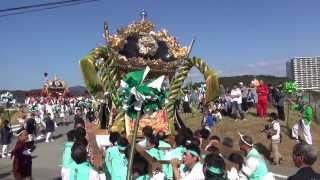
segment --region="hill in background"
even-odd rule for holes
[[[267,75],[257,75],[259,76],[251,75],[245,75],[241,76],[221,77],[219,79],[219,83],[224,85],[224,87],[232,87],[233,84],[237,84],[242,81],[245,85],[249,85],[254,78],[258,79],[258,80],[262,79],[265,83],[265,84],[269,84],[276,85],[284,82],[287,81],[287,77],[279,77]],[[18,90],[12,90],[10,91],[14,96],[17,100],[17,101],[21,103],[24,102],[25,96],[27,92],[39,92],[42,90],[40,89],[33,89],[28,91]],[[76,96],[85,94],[86,89],[82,86],[74,86],[69,88],[70,92],[73,96]],[[8,90],[0,90],[0,93],[6,92]],[[199,83],[195,83],[196,86],[200,84],[201,82]]]
[[[279,77],[268,75],[244,75],[242,76],[238,76],[224,77],[220,77],[219,79],[219,83],[224,85],[224,87],[232,87],[232,85],[237,84],[239,84],[239,82],[243,82],[245,86],[246,85],[250,85],[251,81],[254,79],[263,80],[265,84],[274,85],[282,84],[283,83],[289,80],[285,77]]]
[[[10,90],[9,93],[10,91],[19,103],[23,103],[26,97],[26,93],[32,93],[41,92],[41,89],[33,89],[28,91],[20,90]],[[74,87],[69,87],[70,94],[74,96],[84,95],[86,91],[85,87],[81,86],[72,86]],[[7,90],[0,90],[0,94],[4,92],[7,92]]]

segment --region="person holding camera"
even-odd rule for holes
[[[271,124],[266,125],[265,131],[267,135],[268,139],[270,139],[271,156],[271,157],[273,160],[273,165],[278,165],[282,159],[282,155],[279,152],[279,145],[281,141],[281,130],[280,125],[279,118],[278,114],[274,113],[271,114],[272,120]]]

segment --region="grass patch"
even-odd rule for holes
[[[227,116],[223,117],[212,129],[213,134],[220,136],[221,138],[226,137],[231,137],[234,141],[235,149],[239,149],[238,144],[239,137],[238,132],[240,132],[253,137],[255,143],[264,149],[268,150],[270,145],[270,140],[268,140],[265,134],[259,131],[264,128],[265,124],[269,123],[266,118],[265,120],[256,116],[256,108],[251,108],[245,115],[245,121],[235,121],[234,119]],[[280,152],[283,156],[283,160],[282,165],[287,166],[294,167],[291,156],[293,147],[296,142],[289,137],[290,130],[292,126],[297,120],[301,119],[300,113],[289,110],[289,122],[282,122],[281,128],[283,140],[279,147]],[[199,129],[201,126],[202,114],[197,111],[192,114],[194,115],[181,113],[181,116],[187,126],[194,130]],[[313,137],[313,144],[316,149],[320,150],[320,127],[314,122],[312,125],[311,129]],[[315,163],[314,168],[318,171],[320,171],[320,162],[319,160]],[[271,106],[268,110],[268,113],[274,112],[277,110]],[[302,131],[300,134],[303,139]],[[284,111],[287,111],[286,107]],[[264,154],[267,156],[269,154]]]
[[[0,125],[2,125],[2,122],[5,120],[9,120],[12,125],[18,124],[18,118],[21,117],[22,113],[23,113],[22,110],[18,109],[19,110],[12,110],[8,111],[3,109],[3,110],[0,111]]]

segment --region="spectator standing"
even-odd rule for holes
[[[4,158],[7,156],[9,156],[8,152],[8,148],[11,142],[12,134],[12,133],[8,119],[7,121],[6,119],[3,123],[3,125],[1,129],[0,130],[1,138],[2,152],[1,157]]]
[[[28,134],[29,141],[32,141],[34,137],[36,134],[36,125],[35,114],[33,113],[32,112],[30,118],[27,119],[26,124],[26,130]]]
[[[279,87],[275,88],[275,99],[274,97],[275,101],[277,110],[279,117],[280,120],[285,121],[284,105],[285,99],[285,94],[282,89],[282,87]]]
[[[77,109],[76,111],[76,115],[74,117],[74,128],[81,127],[85,127],[85,123],[83,119],[82,114],[80,109]]]
[[[27,143],[28,139],[28,132],[25,130],[21,129],[21,130],[17,132],[18,136],[18,140],[12,152],[11,157],[13,160],[13,175],[17,180],[24,179],[31,179],[32,175],[32,159],[30,153],[28,149]]]
[[[219,93],[219,99],[224,100],[226,93],[226,91],[223,85],[221,83],[219,86],[219,91],[220,95]]]
[[[86,114],[86,118],[90,123],[94,121],[95,119],[95,114],[92,108],[90,108],[88,112]]]
[[[232,99],[231,98],[232,108],[232,115],[236,118],[238,117],[238,113],[240,115],[240,119],[243,120],[244,118],[244,113],[241,106],[242,102],[242,97],[241,90],[236,86],[238,85],[234,85],[232,90],[231,91],[230,96]]]
[[[53,119],[51,119],[51,115],[49,112],[45,118],[46,132],[46,143],[53,142],[52,135],[55,129],[55,123]]]
[[[260,85],[257,87],[256,92],[258,96],[257,112],[257,116],[264,118],[267,116],[268,99],[269,92],[268,87],[264,84],[262,80],[260,80]]]
[[[248,89],[247,103],[248,107],[249,108],[253,107],[256,102],[255,101],[256,98],[255,97],[254,92],[253,94],[252,89]]]
[[[248,94],[248,88],[242,83],[244,82],[240,82],[239,84],[241,92],[242,100],[242,110],[245,112],[247,112],[248,108],[248,102],[247,104]]]

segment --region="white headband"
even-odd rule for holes
[[[245,136],[239,132],[240,140],[247,145],[251,147],[254,145],[249,143],[243,138]]]

